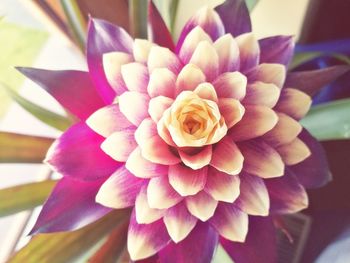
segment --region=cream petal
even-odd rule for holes
[[[189,154],[179,149],[179,155],[184,164],[189,167],[195,170],[203,167],[209,164],[212,156],[212,147],[213,146],[209,145],[204,147],[203,148],[200,152],[193,154]]]
[[[248,76],[249,82],[260,81],[266,83],[270,83],[275,85],[280,88],[282,88],[285,81],[286,75],[286,69],[284,65],[280,64],[274,64],[264,63],[259,65],[248,74]]]
[[[180,72],[177,78],[176,83],[176,94],[178,94],[182,92],[182,91],[189,90],[193,91],[199,84],[205,82],[206,78],[204,74],[199,67],[193,64],[187,64]]]
[[[200,98],[215,101],[219,100],[218,99],[214,86],[210,83],[206,82],[198,85],[196,89],[194,91]]]
[[[141,39],[135,39],[133,47],[133,54],[135,61],[142,63],[147,63],[149,54],[151,49],[154,45],[153,43],[147,40]]]
[[[241,121],[231,128],[229,132],[229,136],[235,141],[241,141],[250,139],[258,137],[263,135],[272,129],[276,125],[278,121],[278,117],[276,113],[268,107],[251,105],[245,107],[245,113]]]
[[[309,96],[303,92],[296,89],[290,88],[286,88],[282,89],[280,98],[277,104],[274,109],[277,111],[282,112],[298,120],[305,116],[306,114],[309,110],[311,106],[312,101],[310,96]]]
[[[276,149],[281,156],[286,165],[294,165],[303,161],[311,155],[310,149],[307,146],[303,141],[298,138],[295,138],[294,140],[287,144],[279,145]]]
[[[240,60],[240,71],[246,72],[248,70],[258,65],[259,61],[260,49],[257,39],[255,37],[254,33],[249,32],[251,33],[246,33],[238,36],[235,40],[236,40],[239,48]]]
[[[242,101],[244,105],[256,105],[265,106],[271,108],[273,108],[276,104],[279,98],[280,94],[280,90],[276,85],[269,83],[264,83],[259,81],[248,85],[246,95]]]
[[[283,161],[281,157],[278,152],[266,143],[261,140],[250,140],[239,144],[239,148],[245,158],[243,170],[248,173],[256,175],[263,178],[268,178],[279,177],[283,175],[285,166]]]
[[[218,170],[226,173],[231,175],[235,175],[239,174],[242,169],[243,165],[244,158],[242,154],[237,146],[232,139],[226,137],[217,144],[215,146],[213,150],[213,155],[211,160],[210,165],[214,167]]]
[[[167,209],[175,205],[180,202],[183,198],[175,191],[169,183],[168,178],[167,176],[162,176],[158,177],[152,178],[151,179],[148,185],[147,190],[148,203],[151,208],[162,209]]]
[[[168,48],[156,46],[153,46],[150,51],[147,64],[148,64],[149,72],[152,73],[154,69],[159,68],[166,68],[173,72],[173,73],[177,73],[180,71],[181,67],[181,63],[175,54],[168,49]]]
[[[189,213],[186,207],[183,203],[181,203],[167,210],[166,214],[164,216],[163,220],[166,226],[168,232],[172,240],[176,243],[180,242],[181,241],[187,237],[187,236],[192,230],[196,225],[197,221],[197,218],[196,218]]]
[[[135,132],[135,138],[138,145],[141,146],[151,138],[156,135],[157,135],[157,128],[155,122],[150,118],[145,118],[137,128]]]
[[[152,98],[158,96],[164,96],[168,97],[173,98],[174,96],[176,77],[174,73],[168,69],[166,68],[157,68],[152,71],[147,89],[148,93]]]
[[[246,76],[245,76],[239,72],[230,72],[220,75],[213,83],[216,91],[219,98],[231,98],[239,100],[243,99],[246,93],[247,80]]]
[[[173,99],[163,96],[157,96],[159,97],[152,98],[150,101],[148,111],[152,119],[157,123],[162,117],[165,110],[169,108],[172,104],[173,103]]]
[[[146,95],[138,92],[132,91],[128,91],[130,92],[125,92],[120,96],[118,98],[120,110],[128,120],[132,123],[137,126],[146,118],[148,117],[148,109],[149,97]],[[131,106],[131,105],[135,105],[136,106]]]
[[[165,175],[169,174],[168,173],[168,166],[153,163],[147,160],[141,155],[141,151],[140,147],[137,147],[129,156],[127,160],[125,165],[128,170],[137,177],[142,178],[150,178]]]
[[[239,52],[239,48],[237,43],[231,34],[226,34],[215,41],[214,46],[218,55],[219,59],[219,71],[220,73],[227,72],[233,72],[238,70],[239,68],[240,61]]]
[[[134,91],[142,93],[147,93],[147,85],[149,80],[149,76],[147,67],[145,65],[135,62],[127,64],[126,64],[121,67],[121,73],[124,81],[129,91]]]
[[[134,138],[135,129],[129,129],[127,130],[119,131],[114,133],[108,137],[106,139],[101,145],[102,150],[108,155],[112,157],[115,161],[116,160],[120,162],[126,162],[130,154],[137,146],[137,144]]]
[[[241,120],[245,112],[245,108],[242,105],[238,100],[229,98],[221,98],[223,99],[219,99],[218,105],[221,113],[225,120],[226,126],[227,124],[228,129],[232,127]]]
[[[169,182],[172,187],[182,196],[187,196],[196,194],[204,188],[206,182],[207,174],[207,167],[202,168],[197,170],[193,170],[187,167],[182,164],[174,165],[169,167]]]
[[[214,198],[215,200],[220,201],[232,203],[235,201],[240,194],[240,180],[238,176],[233,176],[217,170],[211,167],[208,172],[207,181],[206,185],[204,190]]]
[[[205,75],[207,80],[210,81],[214,80],[217,76],[218,74],[219,64],[219,60],[218,55],[216,51],[212,45],[209,42],[205,41],[201,41],[197,46],[190,60],[190,63],[192,63],[198,66],[202,71]]]
[[[199,219],[204,222],[206,221],[213,216],[216,208],[219,202],[215,200],[209,195],[203,191],[201,191],[195,195],[186,197],[185,201],[187,207],[191,214]]]

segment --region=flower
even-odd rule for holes
[[[160,261],[183,262],[190,257],[196,262],[209,262],[219,242],[236,262],[256,262],[255,251],[265,245],[266,262],[274,262],[274,249],[270,246],[274,241],[272,215],[297,212],[307,207],[309,201],[304,187],[317,187],[330,180],[325,156],[317,142],[298,122],[307,112],[311,104],[311,97],[293,85],[293,79],[288,79],[286,68],[294,53],[292,37],[280,36],[257,40],[251,30],[248,11],[243,1],[229,0],[215,9],[203,8],[186,24],[175,47],[154,5],[150,2],[150,28],[154,42],[139,39],[133,40],[123,29],[99,20],[90,21],[87,51],[89,72],[71,71],[50,71],[21,68],[23,73],[44,87],[72,113],[80,120],[58,138],[47,154],[46,162],[63,176],[44,206],[32,233],[74,230],[94,221],[115,209],[133,207],[128,234],[128,250],[132,261],[156,255]]]

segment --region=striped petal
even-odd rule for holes
[[[176,82],[176,94],[178,94],[182,92],[182,91],[189,90],[193,91],[199,84],[204,82],[206,81],[206,77],[199,67],[193,64],[187,64],[181,71],[178,76]]]
[[[174,73],[168,69],[166,68],[157,68],[152,71],[152,72],[150,76],[150,80],[147,89],[148,93],[152,98],[158,96],[164,96],[172,98],[174,97],[175,85],[176,77]]]
[[[180,71],[181,67],[181,63],[175,54],[168,49],[168,48],[156,46],[153,46],[150,51],[147,63],[148,67],[150,73],[152,73],[154,69],[159,68],[166,68],[173,72],[173,73],[177,73]]]
[[[307,146],[303,141],[298,138],[296,138],[288,144],[284,144],[276,148],[276,149],[281,156],[285,164],[290,165],[294,165],[299,163],[303,161],[311,155],[310,149]]]
[[[147,85],[149,80],[149,76],[147,67],[144,65],[140,63],[134,62],[135,63],[131,63],[121,66],[121,74],[126,85],[129,91],[134,91],[142,93],[146,93],[147,91]]]
[[[256,105],[265,106],[271,108],[275,106],[278,101],[280,94],[280,90],[276,85],[269,83],[264,83],[259,81],[248,85],[247,90],[246,96],[244,97],[243,102],[244,105]]]
[[[192,196],[187,196],[185,200],[186,201],[186,205],[191,214],[199,219],[204,222],[206,221],[213,216],[215,211],[218,204],[218,201],[214,200],[210,195],[203,191],[202,191]]]
[[[276,85],[280,90],[283,86],[285,81],[286,75],[286,69],[284,65],[278,64],[271,64],[265,63],[259,65],[251,71],[249,72],[248,77],[249,82],[251,83],[255,81],[259,81]]]
[[[241,72],[245,72],[248,70],[257,66],[259,62],[260,48],[258,42],[253,33],[246,33],[241,35],[240,35],[235,39],[237,42],[239,48],[240,60],[240,70]]]
[[[212,156],[212,147],[213,146],[210,145],[203,147],[200,151],[193,154],[186,153],[186,152],[179,149],[178,151],[181,159],[184,164],[189,167],[195,170],[199,169],[209,164],[211,160]]]
[[[214,46],[218,55],[219,59],[219,71],[220,73],[237,71],[239,68],[240,63],[239,48],[237,43],[231,34],[226,34],[215,41]]]
[[[239,72],[230,72],[220,75],[213,83],[213,84],[217,93],[218,97],[223,98],[231,98],[235,99],[240,100],[244,98],[246,94],[247,79],[244,75]]]
[[[148,117],[148,108],[149,100],[148,95],[133,91],[128,91],[130,92],[125,92],[118,98],[120,110],[129,121],[135,125],[138,126],[142,121],[143,120]],[[130,105],[135,105],[134,107],[130,107]]]
[[[150,101],[148,110],[149,114],[153,120],[153,121],[157,123],[161,118],[163,115],[164,111],[170,107],[172,105],[173,101],[173,100],[168,97],[162,96],[157,96],[159,97],[152,98]]]
[[[228,128],[232,127],[241,120],[244,114],[245,110],[245,109],[239,101],[235,99],[227,98],[221,98],[223,99],[219,99],[219,101],[218,105],[221,113],[225,120],[225,122]]]

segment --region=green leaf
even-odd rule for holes
[[[211,263],[233,263],[232,259],[230,257],[221,245],[219,244],[214,255],[212,260]]]
[[[0,163],[42,163],[46,155],[47,150],[51,145],[55,139],[50,138],[35,136],[23,135],[14,133],[6,132],[0,132]]]
[[[311,108],[311,109],[305,118],[301,120],[301,124],[314,136],[319,140],[327,140],[346,139],[350,139],[350,99],[344,99],[336,101],[319,105]]]
[[[245,0],[249,11],[251,12],[254,8],[258,2],[260,0]]]
[[[25,210],[32,209],[44,203],[50,193],[55,185],[57,181],[53,180],[47,180],[47,181],[31,183],[17,186],[3,189],[0,190],[0,216],[5,216],[13,214]]]
[[[291,63],[289,67],[289,69],[293,69],[301,65],[302,64],[312,60],[318,57],[325,55],[336,58],[347,64],[350,64],[350,60],[347,56],[337,53],[333,53],[315,52],[301,52],[295,54]]]
[[[6,263],[34,263],[43,262],[58,263],[75,262],[74,260],[85,253],[91,247],[102,239],[106,234],[111,232],[116,227],[126,221],[130,212],[129,210],[115,210],[96,222],[76,231],[45,234],[40,234],[33,237],[29,243],[10,258]]]
[[[26,110],[38,119],[45,123],[46,124],[59,130],[63,131],[65,130],[72,125],[72,120],[66,117],[45,109],[42,107],[35,104],[24,98],[20,95],[14,90],[8,87],[4,84],[0,82],[0,88],[2,88],[7,92],[10,97]]]

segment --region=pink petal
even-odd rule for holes
[[[127,161],[128,158],[131,153],[137,146],[137,144],[134,138],[135,129],[128,129],[121,131],[115,132],[106,139],[101,145],[101,149],[115,160],[120,161],[118,162],[123,162]]]
[[[151,49],[154,45],[153,43],[147,40],[141,39],[135,39],[133,45],[133,55],[136,62],[139,62],[145,64],[147,63],[149,55]]]
[[[235,99],[227,98],[220,98],[219,101],[218,105],[221,113],[225,120],[225,122],[228,128],[232,127],[241,120],[245,112],[245,109],[239,101]]]
[[[213,150],[213,156],[211,160],[210,165],[214,167],[218,170],[224,172],[228,174],[233,175],[239,174],[242,169],[244,157],[237,146],[233,141],[233,140],[228,137],[226,137],[216,144]]]
[[[286,165],[294,165],[299,163],[303,161],[311,155],[310,149],[307,146],[303,141],[298,138],[295,138],[294,140],[289,143],[278,146],[276,149],[281,156]]]
[[[250,69],[253,68],[258,65],[259,61],[260,52],[260,48],[257,40],[255,37],[254,33],[249,32],[238,36],[235,40],[236,40],[239,48],[240,60],[240,70],[241,72],[245,72]]]
[[[279,101],[275,107],[276,112],[277,111],[282,112],[298,120],[305,116],[306,114],[309,110],[311,106],[312,101],[310,96],[309,96],[305,93],[296,89],[290,88],[286,88],[282,89],[281,94]]]
[[[161,96],[157,96],[159,97],[152,98],[150,101],[148,110],[149,114],[153,120],[153,121],[157,123],[161,118],[162,117],[165,110],[169,108],[172,104],[173,103],[173,99],[168,98],[170,97]]]
[[[191,214],[199,219],[204,222],[206,221],[213,216],[218,204],[218,201],[215,200],[209,195],[203,191],[202,191],[192,196],[187,196],[185,200],[186,201],[186,205]]]
[[[105,137],[107,137],[114,132],[123,130],[129,128],[134,128],[133,124],[126,119],[124,115],[120,112],[119,105],[113,104],[100,109],[95,112],[86,120],[86,124],[93,130],[97,133]]]
[[[234,241],[240,242],[244,242],[248,232],[248,215],[233,205],[225,203],[220,203],[217,208],[214,216],[210,220],[211,225],[218,231],[220,235],[229,240]]]
[[[243,99],[246,93],[247,78],[245,76],[238,72],[229,72],[221,75],[213,82],[213,84],[218,95],[218,97],[223,98],[231,98],[239,100]]]
[[[159,68],[166,68],[173,72],[174,73],[178,73],[181,69],[182,65],[177,56],[167,48],[163,47],[155,46],[153,46],[150,51],[147,63],[148,67],[150,73],[152,73],[154,69]]]
[[[153,163],[149,161],[142,157],[140,147],[137,147],[129,156],[127,160],[125,165],[128,170],[137,177],[142,178],[148,178],[160,176],[165,175],[167,175],[168,171],[168,166]]]
[[[241,141],[250,139],[258,137],[263,135],[269,131],[275,126],[278,121],[278,116],[274,111],[269,108],[263,106],[259,106],[247,105],[245,108],[245,113],[241,121],[232,127],[229,132],[229,136],[235,141]]]
[[[166,68],[157,68],[152,71],[152,72],[150,76],[150,80],[147,89],[148,93],[152,98],[158,96],[165,96],[171,98],[175,97],[174,96],[175,86],[176,77],[174,73],[168,69]]]
[[[150,118],[145,118],[137,128],[135,135],[136,142],[137,142],[139,146],[141,146],[145,143],[148,142],[149,139],[156,135],[157,135],[157,127],[153,120]]]
[[[261,140],[249,140],[251,141],[242,142],[238,145],[244,157],[244,170],[249,173],[256,175],[263,178],[268,178],[279,177],[283,175],[285,166],[281,157],[278,152],[266,143]]]
[[[269,64],[265,63],[259,65],[250,72],[249,71],[248,78],[249,82],[251,83],[255,81],[259,81],[276,85],[280,90],[283,86],[285,81],[286,75],[286,69],[284,65],[278,64]]]
[[[182,92],[182,91],[187,90],[193,91],[199,84],[205,82],[206,78],[204,74],[199,67],[193,64],[187,64],[181,71],[178,76],[176,82],[176,93],[177,95]]]
[[[186,152],[179,149],[178,151],[181,159],[184,164],[189,167],[195,170],[203,167],[209,164],[212,156],[212,147],[213,146],[209,145],[204,147],[197,153],[191,154],[186,153]]]
[[[173,165],[181,162],[180,158],[174,155],[169,146],[164,142],[162,138],[157,135],[152,137],[146,141],[141,145],[141,152],[143,157],[148,160],[155,163],[166,165]]]
[[[169,182],[174,189],[182,196],[194,195],[203,189],[205,185],[207,176],[207,167],[196,170],[193,170],[181,164],[177,164],[179,165],[174,165],[169,167]]]
[[[145,181],[136,177],[129,172],[124,166],[122,166],[103,183],[96,196],[96,202],[101,204],[105,206],[117,209],[129,207],[134,205],[137,196],[142,186],[144,185]]]
[[[171,207],[175,205],[180,202],[183,198],[175,191],[169,183],[168,178],[167,176],[159,176],[161,177],[152,178],[149,183],[148,185],[147,192],[148,201],[149,205],[151,208],[162,209],[166,209]]]
[[[245,173],[241,173],[240,178],[240,189],[241,191],[238,199],[236,200],[235,205],[241,210],[250,215],[261,216],[267,216],[269,213],[270,202],[268,193],[265,185],[264,180],[256,176]]]
[[[207,181],[206,185],[204,190],[213,197],[216,201],[222,201],[232,203],[235,201],[240,194],[240,180],[238,176],[233,176],[219,171],[211,167],[208,172]]]
[[[193,217],[188,211],[186,207],[183,203],[179,203],[179,204],[167,210],[166,214],[165,214],[163,219],[166,226],[168,232],[172,240],[176,243],[180,242],[181,241],[186,238],[196,225],[197,221],[197,218]]]
[[[149,98],[147,95],[133,91],[128,91],[130,92],[125,92],[118,98],[120,110],[129,121],[135,125],[138,126],[142,121],[143,120],[148,117],[148,108]],[[130,105],[134,105],[135,106],[130,106]]]
[[[135,206],[135,210],[136,220],[138,224],[149,224],[154,222],[162,218],[165,213],[165,210],[150,208],[147,197],[147,186],[144,185],[141,189],[136,199]]]
[[[210,100],[217,102],[218,98],[215,89],[212,84],[211,84],[207,82],[206,83],[202,83],[197,86],[197,87],[194,91],[200,98]]]
[[[249,84],[247,88],[247,92],[245,97],[243,100],[243,104],[246,105],[258,105],[265,106],[271,108],[273,108],[276,104],[279,98],[280,94],[280,90],[276,85],[269,83],[271,84],[260,82],[254,82],[256,83]]]
[[[162,220],[159,220],[153,223],[149,224],[137,224],[135,212],[133,212],[130,221],[128,233],[127,247],[131,260],[135,261],[150,257],[155,254],[167,245],[171,240],[168,234],[165,226]]]
[[[121,67],[121,73],[124,81],[129,91],[134,91],[142,93],[146,93],[147,91],[147,85],[149,80],[149,76],[147,67],[144,65],[140,63],[135,62],[133,63],[126,64]]]
[[[231,34],[226,34],[215,41],[214,46],[217,52],[219,59],[219,71],[220,73],[229,72],[233,72],[239,70],[240,60],[239,52],[239,48],[237,43]]]

